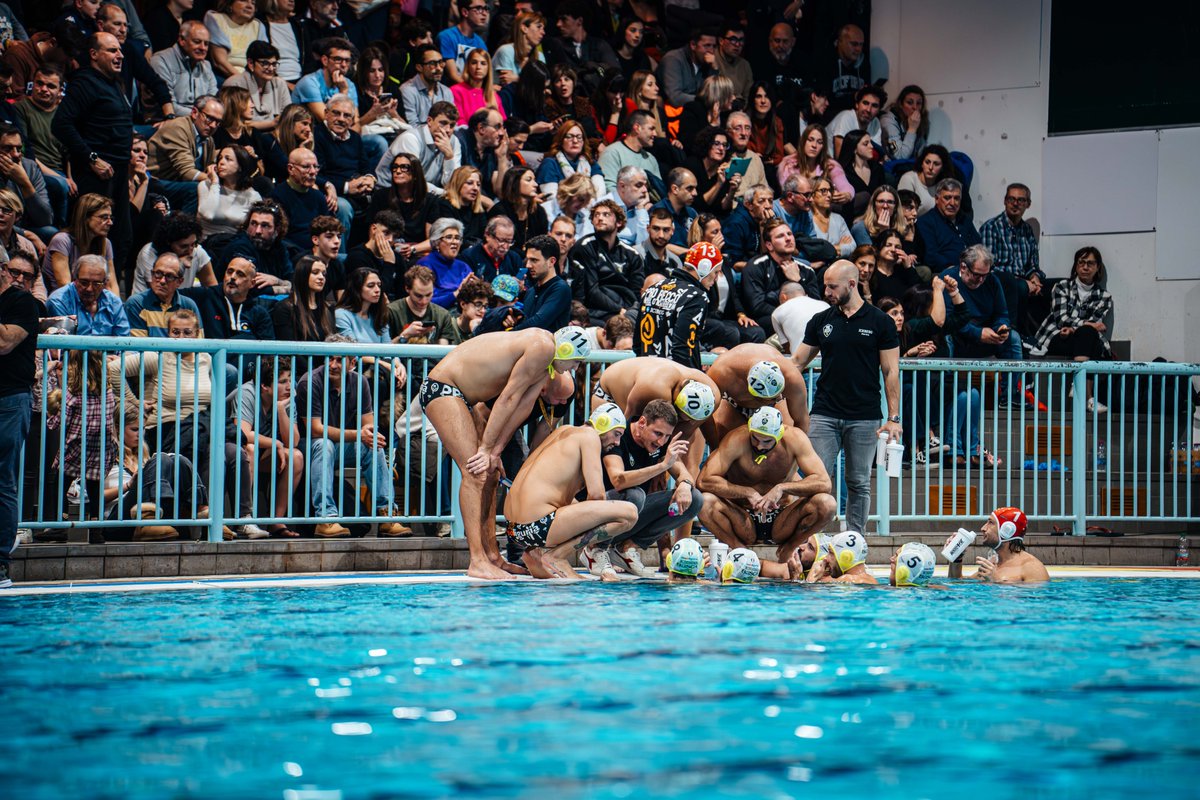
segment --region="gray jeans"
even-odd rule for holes
[[[871,486],[871,468],[877,445],[877,431],[881,422],[874,420],[845,420],[813,414],[810,419],[808,436],[815,450],[836,486],[837,457],[840,451],[845,450],[845,478],[848,490],[847,509],[847,529],[864,533],[870,508]]]
[[[643,549],[651,547],[665,533],[693,520],[698,516],[703,505],[703,495],[693,487],[691,503],[687,510],[675,516],[669,515],[668,510],[675,490],[664,490],[647,495],[645,491],[637,486],[623,491],[611,490],[607,493],[607,500],[622,500],[633,503],[638,509],[638,520],[632,529],[612,539],[611,546],[619,549],[619,545],[632,540],[636,546]]]

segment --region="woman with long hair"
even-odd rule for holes
[[[850,253],[849,260],[858,268],[858,291],[866,303],[873,305],[876,297],[872,289],[872,281],[875,271],[877,259],[877,251],[873,245],[862,245],[857,247]]]
[[[619,128],[625,128],[625,118],[635,110],[642,110],[654,115],[660,135],[666,136],[667,131],[665,114],[663,110],[663,101],[660,88],[653,72],[646,70],[640,70],[633,73],[629,80],[625,98],[625,112],[621,118]]]
[[[593,120],[602,137],[605,144],[611,144],[618,139],[620,127],[620,121],[625,112],[625,94],[628,82],[620,72],[612,72],[605,76],[597,87],[591,99]]]
[[[901,176],[898,188],[915,193],[922,200],[917,214],[922,215],[934,208],[934,187],[943,179],[956,177],[955,170],[948,150],[941,145],[933,144],[923,148],[917,157],[915,168]]]
[[[813,185],[814,192],[811,207],[811,213],[815,236],[832,244],[843,258],[848,257],[855,247],[854,239],[844,217],[832,210],[833,185],[828,177],[823,176],[816,179]]]
[[[856,216],[862,213],[872,192],[886,182],[882,167],[876,159],[874,145],[867,131],[853,130],[845,134],[838,160],[848,181],[855,193],[851,206],[851,213]]]
[[[732,80],[722,75],[710,75],[703,82],[694,99],[683,106],[679,119],[678,138],[686,152],[693,147],[697,134],[707,127],[725,128],[727,115],[732,111],[736,96]]]
[[[785,156],[795,151],[794,146],[785,141],[783,121],[776,112],[776,100],[773,92],[766,82],[757,82],[749,89],[749,112],[751,117],[752,129],[749,149],[759,154],[765,164],[779,164]]]
[[[909,266],[904,249],[904,241],[902,235],[892,228],[879,232],[874,241],[874,247],[877,254],[875,271],[870,285],[875,298],[888,296],[901,298],[910,287],[923,283],[916,270]]]
[[[549,68],[542,61],[531,60],[521,69],[517,82],[504,86],[500,94],[508,118],[519,118],[528,122],[530,127],[527,148],[540,152],[545,150],[555,129],[547,108],[550,80]]]
[[[929,121],[925,94],[920,86],[908,85],[903,88],[891,106],[879,117],[886,140],[891,148],[890,159],[894,160],[911,158],[925,147],[929,132]]]
[[[496,109],[503,119],[506,115],[493,83],[492,60],[486,49],[477,48],[470,51],[466,58],[462,82],[450,87],[459,113],[459,124],[463,126],[474,112],[484,107]]]
[[[405,222],[404,243],[401,248],[401,255],[410,260],[430,251],[428,236],[430,225],[435,218],[437,199],[429,191],[420,161],[411,154],[400,152],[393,157],[391,167],[392,186],[380,187],[374,191],[367,213],[367,219],[373,219],[378,212],[386,208],[397,212]]]
[[[558,63],[551,66],[550,73],[550,93],[546,101],[546,113],[550,120],[555,121],[559,124],[569,119],[573,119],[583,124],[590,140],[601,138],[595,124],[589,98],[577,92],[578,82],[578,75],[572,67],[566,64]]]
[[[364,344],[390,343],[391,339],[387,306],[388,298],[383,289],[382,279],[376,270],[363,268],[355,271],[347,278],[346,288],[334,311],[336,331]]]
[[[380,47],[370,46],[360,52],[355,70],[355,81],[358,97],[358,130],[364,134],[374,134],[383,136],[390,142],[403,128],[398,106],[398,93],[387,93],[388,56]]]
[[[81,255],[99,255],[107,261],[108,278],[107,289],[120,296],[114,261],[113,246],[108,236],[113,224],[113,200],[98,194],[90,193],[81,196],[76,203],[68,229],[55,234],[48,243],[42,265],[42,275],[47,291],[51,292],[71,282],[73,269]]]
[[[508,170],[505,174],[502,182],[499,201],[494,204],[488,215],[489,218],[501,215],[509,217],[514,223],[514,241],[512,247],[519,253],[524,252],[526,242],[535,236],[549,233],[549,220],[541,202],[537,181],[534,172],[526,167],[515,167]]]
[[[205,179],[197,183],[198,198],[197,217],[202,227],[204,239],[216,234],[235,234],[245,219],[251,205],[262,199],[252,184],[258,169],[258,163],[246,149],[235,144],[218,149],[216,160],[207,170]]]
[[[482,241],[487,219],[482,188],[482,177],[478,168],[471,166],[462,166],[455,170],[446,184],[444,194],[435,208],[435,219],[446,217],[459,220],[463,225],[463,249],[469,248]]]
[[[841,165],[829,153],[827,132],[822,125],[814,123],[806,126],[801,134],[799,148],[782,159],[777,167],[777,178],[781,186],[793,175],[799,174],[813,181],[824,175],[830,179],[833,188],[832,201],[834,209],[840,209],[854,198],[854,189],[847,180]]]
[[[553,197],[560,182],[575,174],[589,176],[595,188],[596,198],[606,194],[605,181],[583,126],[578,120],[569,120],[560,126],[535,174],[541,193]]]
[[[645,47],[646,25],[640,18],[629,16],[621,20],[613,42],[619,65],[619,71],[625,75],[631,75],[639,71],[653,72],[657,66],[657,62],[647,54]]]
[[[322,342],[326,336],[336,332],[327,280],[327,265],[314,256],[306,255],[297,261],[292,280],[292,288],[288,298],[273,304],[272,315],[276,337],[281,341]]]
[[[546,32],[546,18],[539,12],[521,12],[516,15],[508,42],[499,47],[493,57],[493,66],[496,82],[503,86],[517,81],[520,72],[531,59],[545,62],[542,45]]]
[[[888,185],[882,185],[874,190],[862,214],[851,226],[851,233],[857,244],[873,244],[875,240],[882,232],[893,228],[903,236],[908,230],[907,220],[899,209],[898,193],[895,188]]]
[[[701,131],[695,138],[692,156],[683,164],[697,178],[697,190],[693,206],[696,211],[722,215],[726,215],[732,210],[734,198],[741,181],[742,175],[727,176],[726,172],[730,162],[728,158],[729,139],[725,129],[711,126]]]
[[[241,86],[226,85],[219,90],[217,98],[224,108],[222,122],[213,133],[213,140],[216,147],[224,147],[232,145],[242,146],[253,154],[255,150],[255,132],[250,123],[253,117],[253,112],[250,92]]]
[[[265,175],[276,183],[287,180],[287,166],[289,154],[297,147],[313,148],[314,141],[312,113],[302,104],[293,103],[285,107],[280,116],[278,123],[272,132],[259,134],[259,153],[263,164]]]

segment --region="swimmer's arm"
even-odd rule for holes
[[[638,486],[667,471],[664,462],[636,470],[625,470],[622,458],[618,455],[603,456],[603,466],[615,490],[623,490]]]
[[[788,412],[792,418],[793,424],[801,430],[807,432],[809,428],[809,416],[806,385],[802,379],[790,381],[786,384],[784,395]]]
[[[597,436],[582,437],[581,452],[581,463],[585,485],[587,492],[587,501],[605,501],[606,495],[603,478],[603,470],[600,440]]]
[[[641,412],[650,401],[661,398],[664,393],[662,386],[654,386],[652,381],[642,379],[635,382],[631,388],[626,402],[626,406],[623,410],[628,421],[640,416]],[[665,394],[670,395],[670,384],[666,386]],[[669,403],[673,398],[668,398]]]
[[[788,494],[803,498],[811,497],[816,494],[832,493],[832,483],[823,463],[804,434],[792,428],[785,436],[785,442],[799,469],[806,476],[800,480],[783,484],[783,491]]]
[[[732,465],[725,448],[718,447],[710,456],[708,461],[701,472],[698,488],[703,492],[708,493],[725,500],[745,500],[750,501],[758,498],[758,494],[753,488],[736,485],[728,481],[725,477]]]
[[[480,441],[480,450],[498,457],[521,423],[528,417],[548,373],[545,365],[553,354],[551,346],[530,348],[518,361],[508,382],[495,403]]]

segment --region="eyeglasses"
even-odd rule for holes
[[[17,269],[12,268],[11,265],[5,265],[4,270],[14,279],[32,283],[36,277],[36,272]]]
[[[832,190],[826,186],[825,188],[821,188],[814,190],[814,194],[827,194],[832,195]]]
[[[433,60],[421,62],[420,66],[429,67],[443,67],[445,62],[443,58],[438,60]]]
[[[16,209],[8,207],[0,207],[0,215],[15,215],[18,213]]]
[[[444,234],[439,241],[452,242],[462,242],[462,237],[457,234]]]
[[[745,37],[733,36],[725,36],[724,40],[734,44],[741,44],[745,42]]]
[[[396,163],[392,165],[391,170],[394,172],[411,172],[412,168],[410,164],[406,162]]]
[[[289,164],[289,167],[293,167],[300,171],[310,172],[315,172],[319,170],[319,164]]]
[[[474,301],[469,304],[470,305],[477,309],[484,310],[488,309],[488,303],[485,301]]]
[[[1029,205],[1031,201],[1027,198],[1013,197],[1006,197],[1004,202],[1019,205]]]
[[[182,280],[182,274],[178,273],[168,273],[156,270],[151,272],[151,280],[166,282],[168,283]]]
[[[279,60],[260,60],[256,62],[261,68],[267,69],[274,70],[278,68],[279,64]]]
[[[729,143],[726,141],[712,141],[712,147],[723,149],[727,149],[729,147]]]
[[[80,287],[97,289],[105,287],[108,281],[102,280],[87,280],[77,277],[75,281]]]
[[[1081,259],[1078,263],[1079,266],[1099,266],[1099,262],[1094,259]]]
[[[884,199],[877,199],[875,202],[876,205],[885,206],[896,206],[896,200]]]
[[[472,6],[465,9],[469,12],[486,12],[490,9],[485,5],[483,6]]]
[[[793,193],[800,196],[801,196],[807,199],[812,199],[815,193],[814,191],[802,192],[797,191]]]
[[[583,141],[585,137],[582,133],[569,133],[563,137],[565,142],[567,140],[576,141]]]
[[[348,64],[351,60],[351,56],[341,56],[327,55],[326,57],[330,61],[334,63]]]
[[[223,121],[220,117],[216,117],[206,112],[201,112],[201,115],[207,119],[211,123],[215,125],[220,125]]]
[[[498,244],[507,245],[511,246],[514,242],[514,238],[500,238],[496,237],[495,240]]]

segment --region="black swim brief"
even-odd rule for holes
[[[756,538],[756,543],[773,543],[772,535],[774,523],[783,510],[781,507],[761,515],[752,511],[748,512],[751,519],[754,525]]]
[[[592,395],[603,402],[615,402],[613,397],[598,383],[597,384]]]
[[[510,523],[507,532],[510,541],[514,542],[522,551],[526,551],[544,547],[556,512],[552,512],[534,521],[527,523]]]
[[[431,401],[443,397],[459,397],[469,408],[470,406],[462,392],[452,384],[441,382],[427,377],[422,383],[419,390],[419,401],[422,408],[427,408]]]
[[[722,397],[735,411],[748,420],[753,416],[755,412],[759,410],[758,408],[746,408],[738,405],[729,394],[723,392]]]

